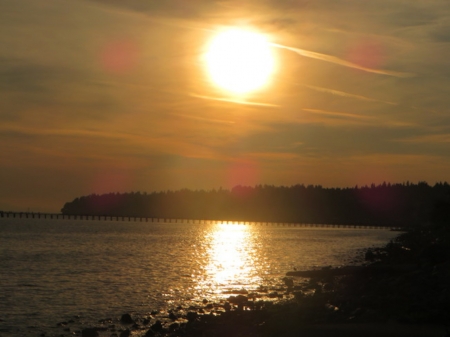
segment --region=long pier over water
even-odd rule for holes
[[[23,212],[0,212],[0,219],[14,218],[19,219],[33,219],[76,220],[112,221],[131,221],[165,223],[188,223],[197,224],[216,223],[249,225],[272,226],[299,227],[306,227],[339,228],[379,229],[394,230],[401,230],[404,228],[392,226],[353,224],[325,224],[303,223],[275,222],[248,221],[230,220],[212,220],[168,218],[147,217],[127,216],[105,215],[72,215],[57,213],[45,213]]]

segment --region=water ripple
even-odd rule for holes
[[[85,320],[94,322],[103,317],[113,317],[126,311],[138,310],[145,311],[181,304],[187,301],[200,301],[204,298],[214,299],[227,298],[231,292],[245,289],[250,291],[263,287],[276,287],[284,273],[294,267],[305,269],[319,265],[341,265],[363,247],[385,244],[395,233],[379,230],[343,229],[319,229],[263,227],[235,224],[218,224],[142,223],[138,222],[11,219],[1,219],[0,224],[0,274],[9,276],[0,278],[0,318],[0,330],[3,336],[13,336],[25,326],[47,327],[76,315],[81,315]]]

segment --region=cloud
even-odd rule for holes
[[[113,6],[131,11],[153,15],[157,16],[163,14],[174,17],[185,18],[190,18],[192,19],[201,17],[209,13],[223,9],[222,1],[206,0],[189,0],[191,1],[179,0],[153,1],[129,0],[125,1],[119,0],[87,0],[90,2],[95,2],[103,5],[109,7]]]
[[[352,68],[371,73],[397,77],[406,78],[415,76],[414,74],[410,73],[393,71],[381,69],[375,69],[362,66],[339,58],[334,56],[329,55],[297,48],[287,46],[279,44],[272,44],[272,46],[279,48],[288,50],[296,53],[302,56],[311,58],[335,64],[340,65],[346,67]]]
[[[231,103],[240,105],[244,105],[257,106],[261,107],[276,108],[280,106],[278,105],[267,103],[257,102],[253,102],[240,99],[232,98],[224,98],[207,96],[203,95],[191,94],[192,97],[201,98],[201,99],[218,101]]]
[[[396,127],[391,125],[380,125],[376,123],[371,123],[372,119],[364,119],[332,118],[331,116],[320,113],[312,112],[311,117],[299,114],[298,123],[291,122],[277,124],[275,128],[269,132],[256,132],[241,138],[240,143],[245,145],[246,151],[254,153],[265,152],[295,153],[301,155],[324,157],[324,156],[337,158],[344,161],[348,156],[377,154],[420,155],[444,155],[444,146],[434,149],[430,146],[416,146],[416,144],[399,142],[398,139],[413,137],[421,129],[415,128]]]
[[[446,144],[450,143],[450,134],[446,133],[444,134],[433,134],[423,135],[406,138],[398,139],[397,141],[401,142],[410,143],[418,143],[439,144]]]
[[[0,1],[0,42],[3,47],[0,58],[0,139],[3,146],[2,179],[12,186],[25,180],[37,183],[33,196],[53,194],[55,179],[60,179],[60,189],[74,196],[84,193],[80,188],[93,173],[100,176],[112,168],[130,167],[129,175],[141,182],[126,188],[144,190],[206,186],[215,187],[223,185],[226,165],[236,158],[250,158],[261,170],[261,183],[315,183],[333,186],[358,183],[358,174],[372,173],[364,181],[419,178],[429,180],[448,175],[449,113],[448,79],[450,73],[448,35],[450,18],[448,0],[420,0],[409,2],[394,0],[365,1],[357,0],[166,0],[116,0],[44,1]],[[210,85],[200,57],[208,41],[220,26],[249,26],[268,35],[279,61],[277,73],[266,90],[243,97],[229,96]],[[121,52],[125,49],[133,52],[129,68]],[[9,198],[6,188],[0,199]],[[105,53],[117,57],[105,60]],[[106,48],[112,44],[119,43],[117,48]]]
[[[224,120],[215,119],[189,115],[181,114],[173,114],[171,115],[178,116],[184,118],[193,119],[193,120],[205,122],[210,123],[226,124],[231,125],[236,123],[234,121]]]
[[[57,129],[36,127],[37,126],[24,126],[16,124],[9,124],[5,123],[0,126],[0,130],[4,133],[13,133],[32,136],[52,136],[71,137],[75,136],[80,137],[109,138],[121,139],[130,138],[126,134],[122,134],[102,131],[85,129],[80,129],[58,128]]]
[[[17,92],[22,92],[26,94],[31,93],[37,93],[41,94],[55,89],[54,84],[57,82],[62,82],[70,79],[77,80],[80,78],[79,74],[70,69],[57,66],[46,65],[10,58],[0,61],[0,89],[3,91]]]
[[[333,111],[324,109],[304,107],[306,108],[297,108],[283,109],[282,113],[269,120],[272,130],[283,129],[286,127],[286,123],[301,128],[309,126],[319,125],[332,128],[342,128],[346,129],[369,125],[379,124],[378,118],[361,114]]]
[[[450,42],[450,18],[446,18],[446,20],[445,21],[434,26],[430,31],[430,35],[435,41],[439,42],[443,42],[445,43]]]
[[[410,2],[407,6],[402,5],[398,2],[394,2],[390,7],[388,6],[388,10],[384,19],[386,23],[399,27],[403,28],[408,27],[418,27],[428,25],[434,22],[438,18],[440,14],[438,9],[440,6],[436,3],[430,6],[429,2],[425,3],[421,3],[419,0],[414,2]]]
[[[310,85],[304,84],[299,84],[310,89],[315,90],[321,92],[328,93],[334,95],[345,97],[352,98],[365,101],[379,102],[391,105],[398,105],[397,103],[386,101],[376,99],[360,95],[353,94],[346,92],[332,89]]]
[[[317,114],[327,115],[327,116],[340,118],[359,119],[370,119],[373,117],[350,113],[340,112],[329,111],[318,109],[303,108],[302,110],[305,111]]]

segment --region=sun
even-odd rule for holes
[[[270,43],[264,35],[256,32],[237,28],[230,28],[217,34],[212,40],[205,55],[206,66],[210,77],[214,84],[234,94],[244,94],[261,88],[268,84],[275,67],[275,62]]]

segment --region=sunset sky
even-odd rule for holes
[[[273,185],[320,184],[326,187],[342,187],[386,182],[425,181],[431,184],[450,180],[450,10],[448,0],[377,0],[238,0],[126,0],[1,0],[0,5],[0,210],[59,211],[65,202],[92,193],[228,188],[238,185],[269,184]],[[230,28],[252,31],[267,39],[274,61],[274,69],[261,88],[240,95],[224,89],[212,80],[204,59],[215,36]]]

